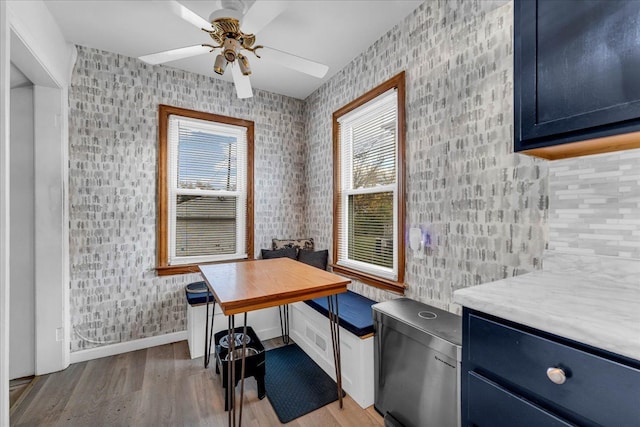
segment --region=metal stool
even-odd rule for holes
[[[258,397],[261,401],[266,395],[265,382],[265,352],[264,347],[251,326],[246,326],[247,337],[244,337],[242,327],[233,328],[233,335],[236,339],[235,344],[235,353],[242,353],[242,345],[240,342],[245,338],[247,354],[245,360],[245,378],[254,377],[256,381]],[[233,401],[229,402],[229,394],[227,388],[231,387],[235,388],[241,379],[241,362],[239,354],[235,357],[229,357],[229,334],[228,330],[224,330],[215,334],[215,344],[216,374],[222,374],[221,384],[225,390],[225,411],[228,411],[233,405]],[[232,385],[228,377],[228,363],[233,363],[235,381]],[[236,338],[240,335],[241,339]]]

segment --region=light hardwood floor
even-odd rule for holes
[[[11,411],[11,426],[226,426],[227,422],[220,376],[216,375],[213,364],[205,371],[202,358],[190,360],[187,341],[176,343],[71,365],[64,371],[35,378],[29,390]],[[348,395],[344,401],[344,409],[340,411],[337,401],[286,424],[293,427],[316,427],[334,426],[347,427],[384,426],[383,418],[371,407],[363,411]],[[250,378],[245,381],[245,400],[243,412],[243,426],[276,426],[281,425],[267,398],[258,401],[255,379]],[[274,347],[278,344],[268,343],[265,347]]]

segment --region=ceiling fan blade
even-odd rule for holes
[[[258,33],[285,10],[288,6],[288,2],[280,0],[256,0],[246,13],[243,18],[241,23],[242,31],[247,34],[256,34]]]
[[[202,54],[207,53],[210,49],[199,44],[192,46],[186,47],[150,54],[139,57],[139,59],[151,65],[155,65]]]
[[[264,51],[259,52],[262,58],[275,61],[281,65],[294,70],[319,78],[323,78],[329,70],[328,66],[296,55],[275,49],[270,47],[265,46],[261,49]]]
[[[169,0],[169,5],[173,13],[175,14],[184,20],[199,28],[211,29],[211,23],[183,5],[177,1],[173,0]]]
[[[248,76],[243,75],[236,60],[236,62],[230,64],[234,83],[236,90],[238,98],[248,98],[253,97],[253,94],[250,80]]]

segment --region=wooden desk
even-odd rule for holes
[[[260,260],[221,264],[199,265],[200,270],[215,299],[214,304],[218,303],[225,315],[229,316],[228,331],[230,336],[235,327],[235,314],[244,314],[244,325],[246,329],[246,313],[253,310],[276,306],[326,296],[329,303],[329,317],[340,408],[342,408],[340,345],[338,321],[338,305],[337,294],[346,292],[349,279],[319,269],[287,258]],[[226,391],[231,394],[229,401],[233,408],[229,412],[229,425],[236,425],[235,386],[233,363],[228,363],[229,370],[228,377],[230,382]],[[242,361],[238,427],[241,425],[244,384],[244,355]],[[234,340],[230,340],[231,346],[230,351],[233,352]],[[245,346],[243,341],[243,355]]]

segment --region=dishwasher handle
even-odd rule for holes
[[[376,322],[377,329],[374,331],[377,336],[377,344],[376,348],[378,359],[378,376],[379,386],[382,387],[384,386],[383,369],[382,345],[383,335],[383,322]]]

